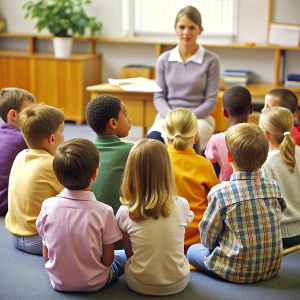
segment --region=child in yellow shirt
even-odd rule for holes
[[[214,170],[212,163],[202,156],[198,155],[192,147],[197,142],[198,136],[198,126],[196,116],[189,110],[185,108],[178,108],[171,111],[167,116],[164,124],[164,128],[169,142],[168,150],[174,171],[177,188],[180,196],[185,198],[189,201],[190,209],[195,213],[195,218],[186,229],[184,246],[186,252],[190,245],[200,242],[200,238],[198,226],[207,207],[207,195],[212,187],[219,183],[218,179]]]

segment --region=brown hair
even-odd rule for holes
[[[176,108],[168,113],[165,120],[163,127],[168,139],[173,141],[173,145],[175,149],[180,150],[184,150],[191,139],[194,139],[198,131],[198,126],[197,119],[193,112],[185,108]],[[178,136],[175,135],[178,134]]]
[[[296,163],[295,156],[295,151],[296,143],[290,135],[294,122],[293,115],[289,109],[282,107],[272,107],[262,112],[259,120],[259,124],[261,128],[267,131],[271,134],[278,144],[282,159],[287,163],[290,172],[294,172],[295,164]],[[284,135],[285,132],[289,132],[289,134]]]
[[[27,143],[29,147],[37,149],[41,147],[45,139],[52,134],[56,133],[60,125],[64,122],[65,118],[63,112],[59,109],[43,104],[35,104],[25,109],[21,112],[19,116],[19,120],[20,128]]]
[[[202,20],[200,12],[194,7],[192,6],[187,6],[183,8],[178,12],[178,13],[175,20],[175,27],[177,23],[182,16],[185,16],[196,24],[201,27],[202,25]]]
[[[100,162],[99,153],[96,146],[90,141],[86,139],[80,138],[76,138],[67,141],[63,143],[56,148],[55,154],[53,162],[53,168],[56,175],[60,183],[67,188],[71,190],[81,190],[86,188],[90,185],[93,174],[98,167]]]
[[[0,117],[4,120],[2,121],[7,122],[7,115],[11,109],[16,110],[19,114],[22,105],[25,100],[29,100],[30,101],[35,102],[35,97],[29,92],[23,89],[17,88],[3,88],[0,93]]]
[[[257,125],[250,123],[241,123],[234,126],[226,133],[225,137],[225,141],[227,149],[230,153],[237,168],[242,171],[249,172],[254,171],[260,168],[266,160],[268,155],[269,145],[268,140],[262,129]]]
[[[175,183],[175,178],[169,155],[167,149],[164,144],[159,141],[151,139],[141,139],[131,150],[124,171],[123,181],[121,187],[121,204],[130,206],[128,207],[130,219],[136,222],[142,221],[151,217],[157,220],[160,215],[168,217],[170,213],[169,207],[177,193],[177,189]]]
[[[266,94],[278,98],[278,102],[279,106],[284,107],[288,109],[293,113],[295,113],[298,107],[298,101],[296,96],[291,90],[282,88],[277,88],[279,89],[273,89]]]

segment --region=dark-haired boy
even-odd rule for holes
[[[29,148],[22,151],[17,155],[12,166],[9,182],[8,195],[8,213],[6,214],[5,223],[7,230],[11,233],[10,238],[13,244],[16,248],[29,253],[42,255],[42,240],[37,231],[35,222],[39,214],[42,203],[46,198],[54,196],[61,192],[63,187],[57,179],[52,166],[54,152],[56,147],[64,141],[64,135],[63,131],[65,118],[63,112],[59,109],[42,104],[35,104],[25,109],[20,113],[19,120],[20,127],[23,135]]]
[[[21,151],[28,148],[21,131],[19,127],[19,123],[18,121],[20,112],[27,107],[35,103],[35,99],[32,94],[25,90],[17,88],[3,88],[0,92],[0,116],[5,123],[1,124],[0,129],[0,201],[0,215],[6,215],[8,208],[8,190],[9,176],[13,162],[17,154]]]
[[[115,214],[120,206],[119,195],[119,191],[125,166],[129,152],[133,145],[132,143],[125,143],[119,139],[127,136],[131,127],[131,120],[127,114],[126,108],[123,102],[119,98],[109,95],[100,95],[91,100],[86,107],[86,119],[88,124],[97,135],[97,136],[94,142],[98,149],[101,158],[102,166],[96,180],[92,185],[91,190],[95,195],[98,200],[111,206]]]
[[[193,244],[186,253],[190,263],[199,269],[214,276],[218,276],[226,280],[239,283],[250,283],[269,279],[277,275],[280,271],[283,254],[281,237],[280,222],[285,205],[278,183],[274,180],[265,179],[260,168],[266,160],[269,148],[269,144],[265,134],[258,125],[241,123],[235,126],[225,134],[225,140],[228,151],[228,160],[232,165],[234,172],[229,181],[224,182],[212,188],[208,196],[208,206],[199,225],[201,244]]]
[[[263,109],[262,108],[262,112],[267,109],[271,107],[278,106],[284,107],[288,109],[294,114],[296,111],[298,107],[298,101],[296,96],[291,90],[282,88],[277,88],[279,89],[274,89],[268,92],[265,96],[265,105]],[[300,133],[294,125],[293,128],[291,132],[291,136],[295,141],[298,146],[300,146]]]
[[[76,291],[81,292],[96,291],[115,280],[124,273],[124,269],[127,259],[124,251],[117,251],[114,256],[114,242],[118,241],[122,236],[111,207],[98,201],[90,190],[92,182],[96,179],[100,165],[99,152],[93,143],[86,139],[76,138],[65,142],[57,148],[53,162],[53,169],[59,181],[66,188],[55,197],[49,198],[44,201],[36,224],[37,229],[43,240],[43,256],[46,262],[45,267],[54,289],[61,291]]]
[[[253,107],[251,103],[251,95],[249,91],[245,88],[241,86],[235,86],[228,89],[224,92],[222,100],[223,104],[223,113],[226,118],[228,118],[229,124],[229,129],[233,126],[240,123],[247,123],[249,115],[252,113]],[[231,175],[233,172],[232,168],[227,159],[227,152],[225,142],[225,136],[226,132],[217,133],[213,135],[206,146],[205,153],[206,158],[214,164],[214,166],[219,165],[220,167],[219,180],[220,182],[229,180]]]

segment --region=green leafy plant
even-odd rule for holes
[[[39,32],[44,28],[48,28],[49,32],[56,37],[68,37],[77,35],[81,36],[85,34],[85,29],[90,28],[90,34],[93,36],[101,33],[102,26],[102,22],[97,21],[96,17],[89,17],[82,6],[86,4],[91,4],[91,0],[40,0],[38,1],[28,1],[22,6],[27,12],[25,18],[31,17],[31,19],[37,19],[37,22],[35,26]]]

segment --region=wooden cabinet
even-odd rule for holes
[[[70,57],[66,59],[56,59],[52,53],[42,53],[36,52],[32,54],[26,51],[0,50],[0,67],[2,75],[0,77],[0,88],[7,87],[17,87],[25,89],[29,91],[36,97],[37,101],[59,108],[63,108],[66,120],[73,121],[80,125],[85,119],[85,108],[90,98],[89,92],[85,91],[87,86],[98,84],[101,80],[101,55],[91,54],[74,54]]]

